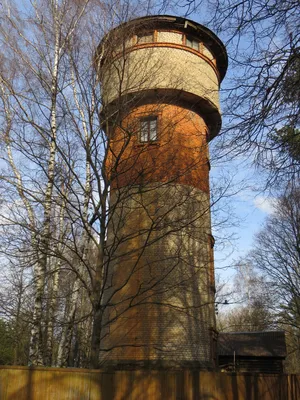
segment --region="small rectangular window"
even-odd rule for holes
[[[153,42],[153,32],[149,32],[151,33],[143,33],[138,35],[137,38],[137,42],[138,44],[145,43],[149,43]]]
[[[198,51],[199,51],[199,41],[196,40],[192,38],[188,37],[186,39],[186,46],[190,47]]]
[[[154,116],[152,117],[145,118],[141,120],[140,131],[140,141],[141,143],[152,142],[157,141],[158,137],[157,130],[157,117]]]

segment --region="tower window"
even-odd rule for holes
[[[190,37],[186,37],[186,46],[190,47],[198,51],[199,51],[199,41],[196,40]]]
[[[146,118],[141,119],[140,124],[140,142],[142,143],[153,142],[157,140],[158,139],[157,126],[157,117],[155,116],[151,116]]]
[[[145,43],[149,43],[153,42],[153,32],[146,32],[148,33],[144,33],[137,35],[137,42],[138,44]]]

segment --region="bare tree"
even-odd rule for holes
[[[269,330],[276,328],[273,311],[270,306],[273,300],[272,295],[269,291],[265,276],[256,269],[252,263],[245,260],[241,260],[236,267],[236,273],[233,280],[233,284],[231,296],[227,301],[220,304],[219,309],[219,314],[217,320],[219,330],[225,332],[249,332]]]
[[[294,325],[299,328],[296,316],[299,315],[298,299],[300,294],[300,274],[299,229],[300,214],[299,205],[299,190],[293,190],[288,192],[279,199],[275,207],[275,213],[269,217],[262,231],[257,235],[256,244],[250,255],[250,259],[254,266],[265,274],[270,284],[270,289],[272,289],[277,298],[281,308],[287,311],[282,316],[287,324]]]
[[[104,32],[111,28],[111,23],[120,23],[128,17],[131,10],[135,16],[144,4],[124,3],[110,9],[106,2],[88,1],[55,1],[32,3],[26,12],[11,5],[1,20],[2,59],[0,79],[1,99],[1,122],[2,196],[5,207],[1,209],[1,233],[4,239],[0,252],[8,259],[18,264],[20,273],[30,271],[33,285],[33,313],[31,325],[30,364],[99,366],[101,356],[117,346],[105,339],[112,337],[111,324],[150,303],[154,309],[175,310],[190,321],[190,335],[194,335],[208,307],[214,307],[212,263],[208,196],[197,196],[192,187],[178,188],[177,182],[187,176],[207,186],[207,182],[201,174],[204,170],[208,176],[207,143],[203,143],[202,152],[190,145],[187,137],[171,151],[172,135],[190,115],[191,126],[201,117],[185,110],[170,114],[168,122],[161,130],[162,142],[159,153],[168,152],[167,163],[156,166],[154,154],[144,146],[133,152],[140,126],[129,124],[132,104],[141,100],[136,96],[123,98],[128,86],[125,76],[125,57],[115,60],[113,66],[119,77],[114,84],[118,104],[113,118],[103,106],[99,81],[103,67],[103,54],[95,51]],[[157,64],[148,75],[150,58],[132,64],[131,74],[137,68],[144,73],[142,81],[136,81],[137,89],[158,78],[161,65]],[[191,302],[191,282],[202,280],[206,286],[209,279],[211,295],[206,297],[204,291]],[[191,162],[185,162],[181,170],[171,169],[178,152],[185,150],[195,154]],[[167,236],[171,247],[162,254],[160,262],[164,267],[157,273],[157,245]],[[122,277],[114,266],[130,259],[131,268]],[[151,110],[157,113],[169,113],[163,97]],[[145,226],[137,231],[134,223],[137,213],[144,218]],[[193,245],[210,256],[195,259]],[[122,38],[120,52],[126,53],[125,43],[132,32],[127,32]],[[114,47],[108,34],[104,46],[109,52]],[[155,167],[161,172],[159,182],[155,181]],[[193,309],[199,310],[199,318],[195,321]],[[124,184],[131,172],[135,179]],[[142,117],[145,110],[138,110],[137,117]],[[193,130],[195,138],[204,133]],[[144,349],[147,345],[142,342],[137,345]],[[160,347],[156,340],[150,345]],[[131,285],[136,279],[140,286]],[[178,269],[184,262],[185,268]]]
[[[288,140],[280,134],[281,130],[287,128],[292,132],[296,142],[299,140],[299,52],[300,45],[299,14],[299,2],[293,0],[283,1],[277,0],[267,1],[245,0],[240,1],[232,0],[228,1],[216,0],[194,0],[179,3],[180,10],[184,9],[187,15],[196,15],[221,36],[228,49],[232,74],[227,79],[227,84],[223,86],[224,98],[224,123],[222,139],[220,143],[223,153],[231,156],[241,154],[249,156],[267,172],[267,184],[275,183],[274,188],[293,179],[299,179],[299,159],[289,157],[281,151],[288,145]]]
[[[289,350],[291,363],[297,371],[299,367],[292,356],[299,353],[299,346],[300,310],[299,306],[300,290],[300,268],[299,225],[300,221],[299,196],[299,189],[292,188],[285,193],[278,201],[275,207],[275,212],[269,217],[262,230],[257,234],[255,245],[249,256],[249,263],[262,273],[266,281],[266,290],[271,296],[271,300],[267,305],[273,316],[275,324],[286,331]]]

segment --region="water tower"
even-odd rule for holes
[[[186,19],[172,16],[151,16],[133,20],[114,29],[105,36],[98,49],[98,68],[103,94],[102,118],[109,145],[106,167],[111,184],[110,212],[108,224],[106,289],[103,301],[105,313],[102,343],[102,361],[109,365],[135,367],[193,367],[207,369],[213,368],[216,360],[215,348],[216,338],[214,301],[215,291],[213,250],[214,240],[211,234],[209,179],[210,168],[208,142],[220,131],[219,86],[227,69],[227,55],[223,44],[208,28]]]

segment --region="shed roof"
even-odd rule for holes
[[[285,333],[282,331],[268,331],[266,332],[242,332],[220,333],[218,337],[218,356],[226,356],[233,355],[234,351],[236,356],[255,357],[267,357],[286,358],[286,352]]]

